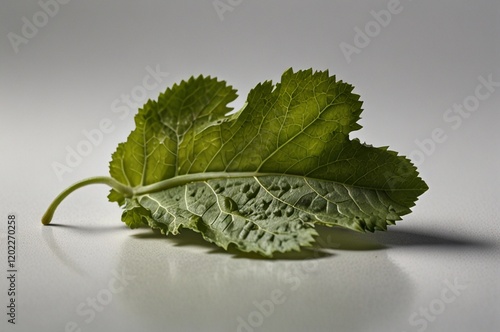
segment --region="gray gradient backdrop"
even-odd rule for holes
[[[500,82],[500,3],[496,0],[460,1],[401,0],[399,5],[394,1],[105,1],[63,1],[56,7],[53,1],[45,0],[47,15],[38,1],[4,1],[0,4],[0,173],[2,178],[0,228],[0,331],[9,331],[187,331],[500,331],[499,240],[499,125],[500,83],[483,87],[480,78]],[[365,104],[361,122],[364,128],[352,135],[374,145],[387,146],[413,158],[431,189],[420,198],[412,213],[387,233],[363,234],[328,229],[321,239],[322,255],[289,255],[289,259],[259,260],[222,252],[188,232],[177,238],[166,239],[146,230],[128,230],[120,221],[120,208],[106,201],[107,187],[88,187],[69,197],[55,214],[54,227],[42,227],[39,220],[48,204],[61,189],[84,177],[106,174],[111,153],[133,128],[135,109],[127,106],[120,96],[135,93],[139,105],[174,83],[198,74],[212,75],[228,81],[241,93],[233,107],[240,108],[248,91],[260,81],[275,80],[288,68],[327,70],[355,86]],[[7,324],[6,235],[7,214],[17,214],[18,278],[17,325]],[[85,132],[95,132],[104,118],[111,127],[72,168],[58,177],[52,166],[66,161],[68,150],[85,147]],[[159,83],[142,90],[143,80],[155,68],[169,73],[158,76]],[[374,13],[392,9],[391,19],[378,22]],[[454,106],[466,103],[471,111],[452,113]],[[342,49],[348,44],[358,49],[348,57]],[[439,142],[429,143],[434,130],[441,131]],[[367,28],[368,38],[358,36]]]

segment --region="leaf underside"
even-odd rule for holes
[[[281,82],[274,85],[268,81],[257,85],[249,94],[244,109],[231,115],[225,115],[232,110],[227,105],[236,98],[236,90],[215,78],[199,76],[177,84],[160,95],[157,101],[148,101],[135,117],[136,128],[124,143],[120,143],[110,162],[110,174],[116,180],[134,189],[135,195],[127,198],[112,189],[108,199],[118,202],[124,209],[122,220],[133,229],[145,224],[166,234],[177,234],[182,226],[199,232],[206,240],[226,249],[231,243],[240,250],[270,256],[275,252],[297,250],[314,242],[315,224],[344,227],[358,231],[385,230],[410,211],[418,196],[428,189],[409,160],[384,147],[377,148],[349,139],[349,133],[362,127],[357,123],[362,110],[358,95],[352,93],[353,86],[337,80],[327,72],[299,71],[294,73],[291,69],[282,74]]]

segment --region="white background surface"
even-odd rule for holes
[[[448,109],[474,95],[479,76],[500,82],[500,4],[496,1],[401,1],[398,13],[348,60],[340,48],[342,42],[354,45],[356,27],[362,30],[375,19],[371,12],[387,9],[388,1],[347,2],[343,1],[233,1],[232,10],[218,15],[212,1],[106,1],[71,2],[59,6],[59,11],[15,52],[7,35],[12,32],[22,37],[23,16],[30,21],[41,8],[37,1],[4,1],[0,6],[0,141],[2,181],[0,219],[0,331],[67,331],[72,321],[83,331],[236,331],[241,320],[255,324],[240,331],[498,331],[500,327],[499,206],[499,87],[462,120],[459,129],[442,117]],[[205,74],[225,79],[241,92],[235,107],[241,106],[250,88],[267,79],[277,80],[286,68],[327,70],[355,86],[364,104],[360,130],[352,135],[377,146],[387,145],[403,154],[421,158],[418,170],[431,189],[421,197],[413,211],[387,233],[363,234],[327,228],[321,235],[319,253],[308,251],[267,260],[222,251],[186,231],[177,238],[164,238],[147,229],[129,230],[120,222],[121,209],[106,200],[108,189],[102,186],[88,187],[68,197],[55,214],[53,227],[42,227],[39,219],[54,196],[74,181],[90,176],[106,174],[111,153],[133,128],[134,109],[121,119],[111,105],[123,94],[130,94],[144,80],[149,66],[169,73],[155,89],[147,90],[147,98],[154,98],[165,88],[192,75]],[[17,215],[18,278],[17,325],[7,324],[6,222],[8,213]],[[85,138],[83,131],[96,129],[103,118],[110,119],[114,129],[59,181],[53,169],[54,162],[65,163],[68,148],[75,149]],[[443,130],[447,138],[426,156],[415,142],[427,140],[437,127]],[[280,302],[265,314],[258,314],[259,303],[267,303],[278,293]],[[99,296],[106,305],[91,310],[88,301]],[[126,274],[130,280],[121,288],[114,274]],[[457,283],[462,287],[453,294],[448,283]],[[111,299],[105,297],[114,286],[119,287]]]

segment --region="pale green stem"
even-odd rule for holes
[[[133,189],[133,195],[141,195],[164,190],[183,185],[193,182],[205,181],[213,179],[238,178],[242,178],[262,176],[276,175],[278,174],[268,173],[244,172],[208,172],[204,173],[198,173],[179,175],[175,177],[171,178],[148,185],[144,186],[140,186]]]
[[[42,222],[45,226],[50,223],[54,213],[59,204],[72,192],[77,189],[90,184],[105,184],[109,186],[126,197],[138,196],[154,192],[160,191],[187,184],[192,182],[205,181],[212,179],[232,178],[253,177],[260,176],[277,175],[279,174],[266,173],[244,172],[209,172],[205,173],[198,173],[181,175],[152,184],[144,186],[138,186],[133,188],[122,184],[110,177],[104,177],[106,176],[88,178],[78,182],[70,186],[57,196],[51,204],[42,218]]]
[[[42,224],[46,225],[50,223],[52,219],[54,213],[59,204],[63,201],[65,197],[75,190],[84,186],[92,184],[105,184],[111,187],[126,196],[132,196],[133,194],[132,188],[129,187],[122,184],[110,177],[100,176],[102,177],[94,177],[83,180],[75,183],[66,189],[58,195],[50,205],[45,213],[42,218]]]

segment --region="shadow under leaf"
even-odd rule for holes
[[[333,254],[324,250],[324,248],[314,245],[310,247],[305,247],[300,251],[295,251],[283,253],[274,253],[272,257],[267,257],[254,253],[248,252],[243,252],[230,245],[227,250],[219,247],[214,244],[204,240],[201,234],[195,232],[189,229],[182,229],[180,233],[174,236],[173,235],[165,236],[159,230],[155,230],[132,235],[133,238],[150,239],[168,238],[168,240],[176,244],[174,245],[180,247],[186,246],[206,249],[208,254],[228,254],[236,258],[262,259],[265,260],[300,260],[326,258],[334,255]]]
[[[391,229],[386,232],[377,232],[371,235],[378,241],[388,246],[395,247],[423,246],[428,247],[447,247],[451,249],[459,248],[466,249],[481,250],[498,248],[498,245],[493,241],[477,238],[468,234],[445,234],[442,232],[438,232],[427,230],[417,230],[404,228],[406,229]]]
[[[110,226],[104,225],[105,226],[85,225],[72,225],[52,223],[44,226],[47,227],[63,228],[68,230],[75,231],[85,233],[97,234],[113,233],[117,231],[126,229],[126,225],[120,224]]]

